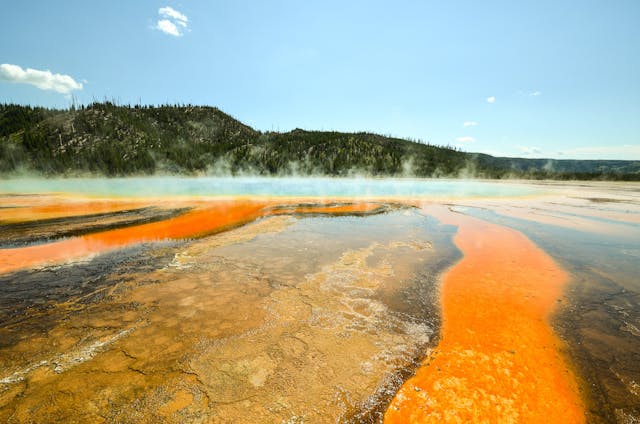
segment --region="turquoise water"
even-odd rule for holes
[[[147,178],[128,178],[52,179],[13,179],[0,181],[0,193],[9,194],[68,193],[95,196],[121,196],[144,197],[169,196],[281,196],[310,197],[383,197],[388,196],[430,198],[469,197],[505,197],[538,194],[541,189],[523,184],[466,180],[398,179],[299,178],[224,178],[202,177],[193,178],[175,177],[149,177]]]

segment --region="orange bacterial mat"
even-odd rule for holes
[[[273,201],[216,200],[207,202],[182,203],[181,206],[193,206],[193,209],[181,215],[162,221],[90,234],[43,244],[14,248],[0,249],[0,274],[27,268],[60,263],[69,260],[73,260],[138,243],[199,237],[217,232],[252,221],[262,216],[298,213],[306,214],[321,213],[329,214],[362,213],[375,211],[381,205],[364,202],[357,202],[336,206],[319,204],[313,207],[297,206],[294,202],[282,210],[269,208],[281,204]],[[115,210],[129,204],[105,201],[99,203],[101,210]],[[52,205],[44,207],[60,215],[67,206]],[[80,206],[70,209],[73,215],[81,212]],[[87,204],[93,213],[96,209],[94,204]],[[21,219],[28,221],[31,217],[25,214]]]
[[[519,232],[450,211],[443,207],[433,207],[426,211],[444,223],[459,226],[454,241],[465,257],[444,275],[441,290],[443,321],[440,343],[411,378],[406,381],[390,404],[385,414],[385,423],[465,423],[469,422],[496,423],[581,423],[585,421],[584,411],[575,377],[560,354],[561,342],[554,334],[548,320],[562,296],[568,276],[551,258]]]

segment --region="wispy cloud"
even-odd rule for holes
[[[486,99],[486,101],[491,104],[492,104],[496,102],[496,98],[495,96],[491,96]]]
[[[599,146],[587,146],[568,149],[558,152],[558,154],[566,158],[585,159],[635,160],[640,160],[640,145],[630,145]]]
[[[470,136],[464,136],[456,138],[456,142],[461,143],[470,143],[475,141],[475,138],[474,138]]]
[[[166,34],[178,37],[182,36],[188,28],[188,19],[186,15],[168,6],[159,9],[158,13],[160,17],[157,22],[155,28]]]
[[[539,147],[529,146],[517,146],[518,148],[524,156],[539,155],[543,153],[543,152]]]
[[[28,68],[24,69],[17,65],[9,64],[0,64],[0,80],[15,83],[29,84],[43,90],[49,90],[64,94],[68,94],[74,90],[82,90],[83,84],[74,80],[71,76],[62,74],[54,74],[48,70],[45,71]]]
[[[542,96],[543,93],[541,91],[537,90],[526,90],[521,89],[517,90],[516,94],[520,96],[537,97]]]
[[[477,153],[481,153],[489,155],[496,157],[507,157],[511,156],[503,151],[502,151],[490,149],[482,149],[477,151],[479,152]]]
[[[479,125],[479,123],[475,121],[466,121],[463,123],[463,127],[467,128],[471,127],[475,127],[475,126]]]

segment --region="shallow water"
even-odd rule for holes
[[[139,420],[251,422],[278,422],[303,418],[313,423],[376,413],[379,404],[390,397],[423,350],[432,343],[439,319],[435,303],[436,274],[447,265],[437,251],[449,259],[455,251],[449,242],[450,230],[407,209],[369,217],[308,218],[282,217],[267,218],[220,236],[126,252],[128,257],[115,257],[113,252],[81,263],[4,275],[2,296],[16,298],[15,286],[22,288],[20,309],[15,301],[4,305],[2,368],[9,371],[0,382],[4,384],[0,417],[17,420]]]
[[[465,263],[453,242],[455,235],[476,243],[483,224],[497,231],[477,252],[510,266],[509,252],[492,248],[508,230],[518,232],[514,237],[544,250],[568,278],[559,302],[552,301],[549,319],[535,319],[542,332],[553,332],[552,357],[576,375],[566,384],[578,384],[588,422],[631,422],[639,416],[640,315],[638,301],[640,189],[632,184],[537,185],[427,180],[242,179],[144,179],[19,181],[0,181],[0,266],[0,422],[380,422],[390,401],[424,358],[441,349],[442,316],[453,310],[440,302],[446,278]],[[496,278],[499,297],[525,303],[520,309],[524,327],[535,293],[518,299],[524,283]],[[465,314],[499,314],[507,311],[501,302],[490,302],[482,311],[474,309],[479,292],[469,292]],[[453,389],[468,411],[483,412],[471,399],[479,387],[460,385]],[[481,220],[468,229],[479,233],[457,231],[456,222],[444,218],[442,211]],[[527,264],[523,263],[508,271],[541,276],[548,266]],[[481,261],[463,273],[470,283],[486,274]],[[481,369],[470,354],[458,369]],[[544,387],[551,366],[533,373]],[[397,422],[407,422],[413,408],[425,408],[419,400]],[[525,388],[523,393],[534,405],[539,393]],[[508,319],[496,319],[494,323],[501,332]],[[516,384],[507,374],[502,384]],[[507,296],[507,286],[516,290]]]
[[[502,197],[535,194],[541,192],[543,188],[522,184],[508,184],[497,182],[419,179],[400,179],[296,178],[267,178],[251,177],[225,178],[203,177],[196,178],[178,177],[155,177],[151,178],[79,179],[21,179],[0,181],[0,193],[26,194],[59,192],[93,196],[120,197],[133,197],[138,198],[175,196],[182,197],[207,196],[332,197],[393,197],[398,196],[427,198],[473,197],[479,196]]]

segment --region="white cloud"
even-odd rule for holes
[[[163,20],[159,20],[157,23],[156,28],[166,34],[178,37],[182,35],[182,34],[176,25],[172,22],[168,20],[164,19]]]
[[[467,128],[469,127],[473,127],[479,125],[479,123],[475,121],[466,121],[463,123],[463,127]]]
[[[496,100],[495,96],[491,96],[486,99],[486,101],[491,104],[492,104],[496,102]]]
[[[188,20],[187,16],[176,10],[168,6],[159,9],[158,12],[161,18],[157,22],[155,28],[166,34],[178,37],[182,36],[188,25]]]
[[[17,65],[7,64],[0,64],[0,80],[16,83],[20,83],[32,85],[43,90],[49,90],[64,94],[67,94],[74,90],[82,90],[83,84],[74,80],[70,75],[54,74],[48,70],[44,71],[30,68],[24,69]]]
[[[476,140],[472,137],[468,136],[464,136],[462,137],[455,138],[458,143],[468,143],[473,142]]]
[[[535,92],[530,92],[529,95],[530,96],[536,97],[542,95],[542,92],[538,91],[533,91]]]
[[[162,17],[173,19],[177,21],[182,22],[185,24],[188,22],[188,18],[183,14],[168,6],[159,9],[158,12]]]

